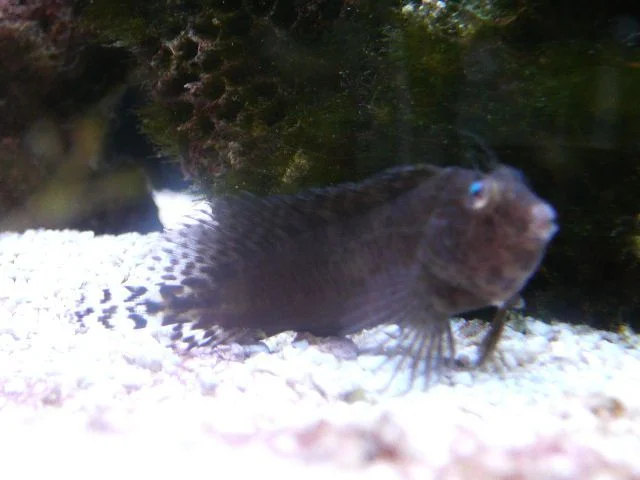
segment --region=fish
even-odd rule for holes
[[[503,164],[486,173],[461,167],[419,164],[393,167],[363,181],[307,190],[293,195],[258,196],[247,192],[212,200],[209,209],[189,223],[166,233],[159,254],[149,257],[149,268],[159,275],[154,286],[128,286],[129,295],[124,306],[135,328],[146,328],[151,317],[161,316],[161,325],[171,329],[173,341],[186,343],[188,347],[215,345],[251,338],[256,330],[268,336],[291,330],[321,336],[342,336],[383,324],[397,324],[408,345],[406,356],[414,373],[420,370],[427,379],[456,353],[450,317],[492,305],[499,311],[482,344],[478,364],[485,362],[496,348],[504,325],[504,310],[516,303],[523,288],[538,268],[549,243],[558,229],[555,210],[529,188],[521,172]],[[108,305],[111,295],[106,290],[99,320],[108,328],[118,306]],[[79,321],[96,310],[89,308],[76,313]],[[153,300],[148,298],[149,289],[156,291]]]

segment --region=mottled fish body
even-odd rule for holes
[[[342,335],[384,323],[399,323],[411,340],[410,355],[423,356],[429,364],[440,365],[446,339],[453,350],[449,321],[450,316],[485,306],[501,306],[515,297],[538,267],[547,245],[556,230],[554,209],[529,190],[518,171],[503,165],[487,174],[464,168],[417,165],[390,169],[366,181],[310,190],[297,195],[260,197],[249,194],[217,199],[203,218],[167,234],[162,255],[151,259],[160,276],[157,286],[161,299],[145,300],[144,289],[131,288],[130,304],[125,307],[138,327],[146,325],[145,315],[162,315],[162,325],[173,325],[175,337],[192,345],[206,343],[215,344],[242,336],[247,331],[260,330],[269,335],[289,330],[304,331],[319,335]],[[103,308],[103,323],[116,310]]]

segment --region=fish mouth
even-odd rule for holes
[[[536,238],[546,242],[552,238],[558,230],[558,226],[556,222],[557,215],[552,206],[544,202],[541,202],[534,205],[531,209],[531,216],[530,233]]]

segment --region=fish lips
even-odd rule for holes
[[[529,234],[536,239],[543,242],[548,242],[557,232],[559,227],[556,222],[557,216],[555,209],[552,206],[545,202],[539,202],[531,207],[531,220],[529,228]]]

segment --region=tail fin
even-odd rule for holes
[[[213,292],[213,285],[202,285],[208,279],[201,270],[205,263],[197,261],[197,246],[189,246],[184,243],[185,232],[193,228],[212,228],[210,208],[205,203],[188,217],[183,226],[164,232],[142,264],[135,268],[123,283],[102,288],[88,289],[84,291],[74,313],[81,327],[92,328],[96,323],[110,329],[140,329],[147,328],[164,343],[185,346],[189,348],[226,342],[239,337],[239,332],[224,331],[214,325],[206,329],[194,328],[202,313],[202,288]]]

